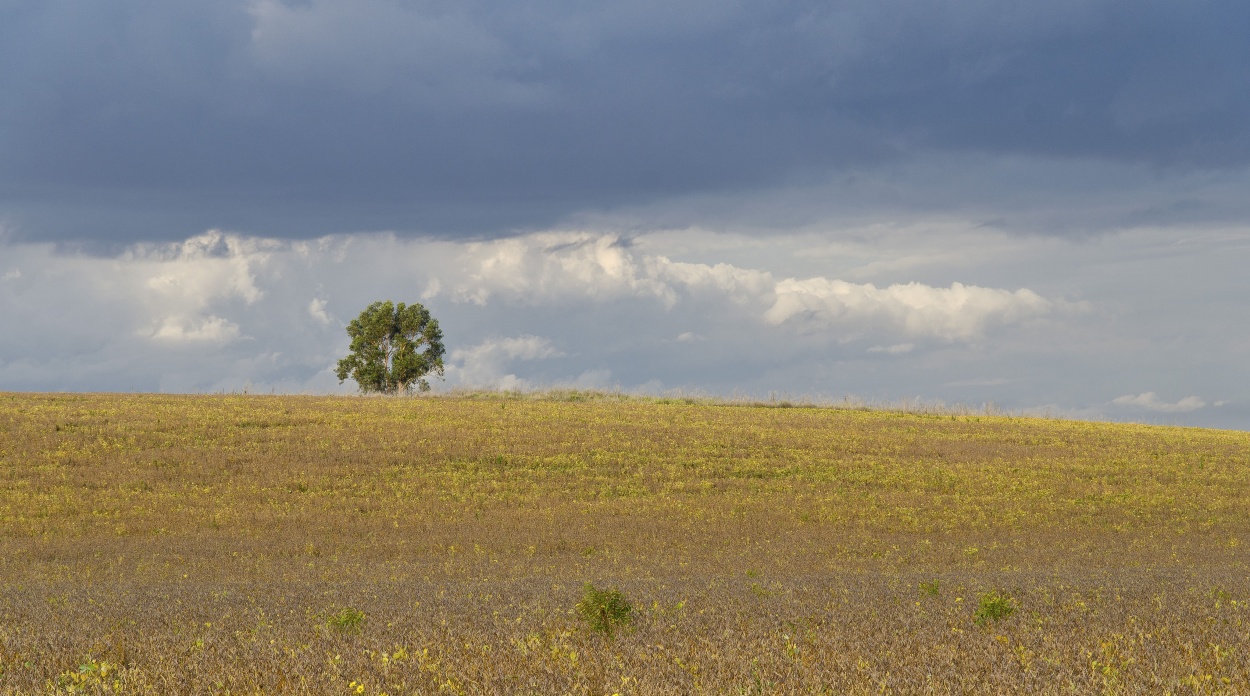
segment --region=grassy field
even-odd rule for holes
[[[0,394],[0,693],[618,694],[1013,693],[1250,693],[1250,433],[1021,418],[674,402],[569,394],[541,399],[496,395],[401,399],[320,397]],[[593,630],[575,610],[586,584],[619,589],[632,605],[632,622],[609,635]]]

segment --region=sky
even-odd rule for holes
[[[448,347],[446,376],[435,388],[596,388],[632,392],[984,407],[1065,417],[1250,429],[1250,301],[1250,4],[1231,0],[1049,0],[664,1],[138,0],[86,4],[69,0],[0,0],[0,390],[351,393],[333,374],[348,346],[344,325],[372,301],[421,302],[440,320]]]

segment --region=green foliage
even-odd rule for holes
[[[576,612],[593,630],[611,637],[617,629],[629,625],[633,619],[633,607],[626,597],[615,588],[608,590],[598,590],[590,583],[585,583],[583,590],[583,596],[576,606]]]
[[[437,321],[422,304],[394,304],[389,300],[372,304],[347,326],[346,331],[351,339],[350,354],[339,361],[336,373],[341,383],[350,377],[357,382],[361,392],[392,394],[415,390],[426,391],[430,388],[425,376],[432,372],[440,376],[444,375],[442,334]]]
[[[981,595],[979,606],[974,615],[974,622],[983,627],[991,622],[1005,618],[1013,613],[1017,609],[1015,600],[1009,596],[995,591]]]
[[[90,659],[75,670],[62,673],[57,680],[58,684],[70,694],[85,693],[104,693],[120,690],[121,684],[118,680],[119,672],[118,665],[103,661]]]
[[[359,631],[365,619],[365,613],[351,607],[345,607],[327,620],[327,626],[332,629],[343,632],[355,632]]]
[[[940,593],[940,584],[939,580],[935,579],[930,581],[922,581],[919,585],[921,593],[928,596],[938,596]]]

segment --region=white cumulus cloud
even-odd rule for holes
[[[564,356],[547,338],[530,335],[497,339],[490,339],[469,347],[452,350],[448,357],[447,377],[461,386],[509,389],[518,389],[528,387],[528,382],[507,370],[514,362],[540,360]]]
[[[887,324],[913,336],[933,337],[950,341],[976,339],[989,323],[1005,323],[1050,312],[1052,304],[1029,289],[1013,291],[964,285],[957,282],[945,289],[916,283],[898,284],[879,289],[872,284],[856,284],[834,279],[810,278],[804,280],[788,279],[778,282],[775,292],[776,300],[764,316],[772,324],[791,324],[814,330],[829,329],[844,325]]]
[[[169,341],[224,342],[237,338],[240,334],[237,324],[220,317],[221,305],[239,301],[245,306],[255,305],[265,294],[256,284],[256,274],[265,267],[272,251],[281,248],[276,242],[212,230],[177,244],[137,245],[120,259],[127,269],[126,279],[139,284],[133,292],[137,292],[156,326],[148,335],[154,339]]]
[[[180,318],[165,318],[149,334],[152,338],[163,341],[180,342],[199,342],[222,343],[231,341],[239,337],[240,331],[238,325],[223,318],[215,316],[194,319]]]
[[[753,309],[766,324],[796,329],[804,333],[832,331],[855,335],[884,332],[955,342],[977,340],[988,326],[1005,324],[1048,314],[1057,306],[1030,289],[1007,290],[954,283],[944,288],[914,282],[880,287],[824,277],[776,279],[770,271],[719,263],[712,264],[681,262],[639,251],[615,235],[554,232],[468,245],[457,276],[428,282],[426,295],[437,295],[445,285],[454,300],[483,306],[495,299],[520,304],[586,302],[628,297],[657,299],[669,311],[684,300],[716,298]]]
[[[1153,392],[1145,392],[1135,395],[1126,395],[1118,397],[1112,400],[1113,404],[1120,406],[1136,407],[1158,412],[1171,413],[1181,413],[1193,411],[1203,408],[1208,404],[1201,398],[1196,396],[1185,397],[1174,403],[1169,403],[1162,400]]]
[[[263,297],[263,293],[255,284],[255,268],[265,264],[269,255],[266,247],[274,247],[272,242],[225,233],[214,230],[191,238],[180,244],[135,246],[124,258],[132,273],[144,278],[146,286],[155,293],[179,302],[200,306],[219,298],[238,298],[251,305]]]
[[[675,300],[670,289],[663,283],[649,276],[616,236],[585,233],[540,233],[517,238],[467,245],[456,269],[464,274],[450,282],[452,296],[457,300],[483,305],[493,296],[502,295],[513,301],[530,304],[573,298],[604,299],[614,297],[638,295],[659,297],[670,303]],[[429,284],[427,292],[438,293],[443,286],[437,279]]]
[[[308,312],[311,317],[323,325],[330,325],[331,319],[326,310],[327,302],[324,298],[315,298],[309,302]]]

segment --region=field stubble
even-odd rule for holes
[[[306,397],[0,394],[0,693],[465,693],[606,694],[719,693],[1221,693],[1250,693],[1250,570],[1243,541],[1250,538],[1250,437],[1247,433],[983,416],[673,403],[654,400],[466,398],[375,399]],[[619,588],[635,607],[633,623],[610,638],[590,630],[573,611],[586,582]],[[997,619],[977,610],[995,597],[1003,601]]]

